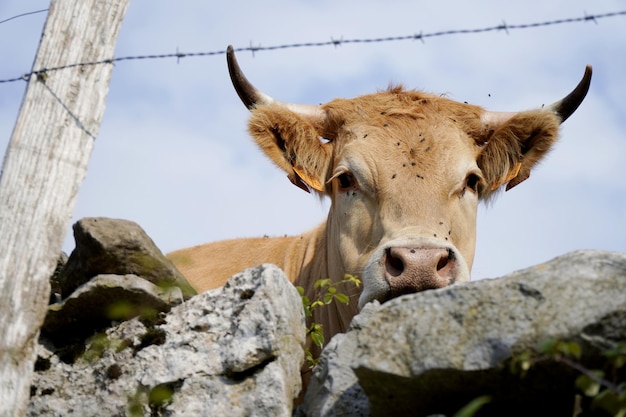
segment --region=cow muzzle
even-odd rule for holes
[[[431,240],[418,239],[414,241],[390,242],[374,254],[365,269],[363,277],[364,283],[364,289],[359,301],[359,308],[363,307],[366,303],[375,299],[383,303],[388,300],[402,295],[446,287],[455,283],[469,281],[469,270],[466,263],[454,246]]]
[[[440,288],[453,284],[456,280],[456,256],[454,251],[449,248],[437,247],[390,247],[384,253],[384,275],[389,284],[390,290],[390,299],[405,294]]]

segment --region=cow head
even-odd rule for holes
[[[456,102],[440,96],[395,87],[385,91],[352,99],[337,99],[319,106],[301,105],[279,102],[257,90],[244,77],[229,46],[228,60],[231,77],[239,96],[252,113],[249,130],[260,147],[288,176],[292,183],[307,191],[311,190],[330,197],[332,202],[327,224],[327,258],[340,278],[346,271],[361,276],[365,287],[359,299],[359,307],[374,299],[382,301],[407,293],[442,287],[458,282],[468,281],[474,255],[477,205],[480,200],[487,200],[504,184],[508,190],[528,178],[532,168],[550,149],[557,137],[559,125],[575,111],[586,95],[591,80],[591,68],[587,67],[582,81],[566,98],[542,109],[512,113],[490,112],[480,107]]]

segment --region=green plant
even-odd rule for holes
[[[310,322],[313,315],[313,311],[318,308],[329,305],[334,301],[343,304],[349,304],[349,296],[344,293],[338,291],[338,286],[345,286],[351,284],[358,288],[362,282],[358,278],[350,274],[345,274],[343,280],[333,283],[331,279],[323,279],[317,280],[314,284],[314,288],[316,292],[315,298],[312,300],[306,295],[303,287],[297,286],[296,288],[301,297],[306,321],[307,321],[307,337],[310,337],[312,343],[321,350],[325,342],[322,323]],[[305,358],[308,365],[312,368],[317,364],[318,360],[308,348],[305,352]]]
[[[589,369],[580,362],[583,353],[581,345],[575,341],[562,341],[555,339],[547,339],[539,344],[534,351],[526,351],[514,357],[511,363],[511,371],[519,373],[523,376],[532,366],[540,362],[550,360],[561,363],[577,371],[579,375],[575,381],[575,385],[579,392],[589,400],[589,407],[591,411],[601,410],[615,417],[626,417],[626,342],[617,343],[613,347],[602,352],[602,354],[606,359],[606,366],[602,369]]]
[[[462,408],[454,414],[454,417],[473,417],[483,406],[491,401],[491,396],[487,395],[483,395],[475,398]]]

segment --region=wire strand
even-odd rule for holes
[[[332,46],[336,47],[346,44],[365,44],[411,40],[419,40],[423,42],[428,38],[455,35],[476,34],[497,31],[504,31],[508,34],[509,30],[520,30],[572,23],[592,21],[598,24],[598,20],[620,16],[626,16],[626,10],[592,15],[585,14],[581,17],[568,18],[532,23],[508,25],[504,20],[500,25],[482,28],[449,30],[427,33],[421,32],[409,35],[402,35],[376,38],[336,39],[332,38],[327,41],[296,43],[268,46],[251,46],[235,48],[235,52],[250,51],[253,55],[257,52],[301,48]],[[178,60],[189,57],[203,57],[225,55],[226,49],[217,51],[184,53],[178,51],[174,53],[127,56],[91,62],[74,63],[56,67],[39,69],[22,75],[22,76],[0,80],[0,84],[15,82],[22,80],[28,81],[34,75],[78,67],[101,65],[133,60],[146,60],[176,58]]]
[[[13,16],[9,18],[2,20],[0,20],[0,24],[2,24],[18,18],[26,16],[40,13],[48,11],[50,9],[42,9],[40,10],[28,12]]]
[[[78,128],[86,134],[95,141],[96,137],[85,127],[84,123],[80,120],[78,116],[71,111],[71,110],[52,89],[48,86],[44,80],[40,80],[44,84],[43,85],[52,96],[63,108],[68,114],[75,122]]]

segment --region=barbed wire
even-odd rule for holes
[[[9,18],[2,20],[0,20],[0,24],[2,24],[18,18],[26,16],[40,13],[48,11],[50,9],[42,9],[40,10],[28,12],[13,16]]]
[[[593,15],[586,14],[582,17],[561,19],[549,21],[512,25],[508,25],[503,21],[500,25],[475,29],[461,29],[409,35],[374,38],[344,39],[316,42],[296,43],[271,46],[266,47],[260,46],[252,46],[235,48],[236,52],[250,51],[254,56],[255,52],[308,47],[339,46],[345,44],[368,43],[374,43],[409,40],[422,40],[428,38],[459,34],[473,34],[504,30],[508,34],[509,30],[527,29],[569,23],[593,21],[597,24],[597,20],[622,15],[626,15],[626,11],[619,11],[601,14]],[[28,82],[32,76],[36,76],[39,81],[43,82],[46,89],[67,112],[79,128],[92,139],[96,140],[95,136],[88,130],[82,122],[46,83],[47,76],[50,72],[79,67],[109,64],[123,61],[174,58],[178,59],[189,57],[214,56],[226,54],[225,50],[218,51],[186,53],[179,52],[164,54],[128,56],[97,61],[69,64],[57,67],[39,69],[15,78],[0,80],[0,84],[23,80]],[[0,23],[22,16],[41,12],[46,10],[27,13],[13,17]]]
[[[403,35],[373,38],[339,39],[331,39],[327,41],[296,43],[268,46],[255,46],[251,44],[247,47],[234,48],[236,52],[250,51],[253,55],[257,52],[299,48],[333,46],[337,47],[346,44],[364,44],[411,40],[419,40],[423,42],[428,38],[454,35],[475,34],[497,31],[504,31],[508,34],[509,30],[521,30],[572,23],[592,21],[597,24],[598,20],[620,16],[626,16],[626,10],[620,11],[589,15],[586,13],[581,17],[566,18],[540,22],[508,25],[505,21],[496,26],[470,29],[457,29],[425,33],[421,32],[410,35]],[[90,62],[74,63],[56,67],[38,69],[14,78],[0,79],[0,84],[16,82],[21,80],[28,81],[32,76],[72,68],[108,64],[113,64],[118,62],[134,60],[148,60],[174,58],[178,59],[190,57],[203,57],[225,55],[226,49],[217,51],[184,53],[178,51],[174,53],[127,56]]]
[[[80,129],[91,138],[95,140],[96,138],[85,126],[78,116],[69,108],[67,104],[63,102],[59,96],[46,84],[45,80],[41,79],[40,81],[44,84],[43,85],[52,96],[63,108],[69,115],[74,121],[79,129]]]

